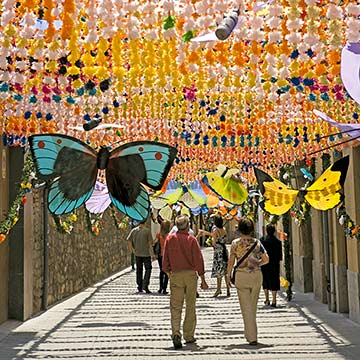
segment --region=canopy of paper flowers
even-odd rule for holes
[[[280,165],[307,158],[310,153],[341,141],[342,134],[319,139],[338,130],[314,114],[313,109],[320,110],[339,123],[357,123],[360,112],[359,105],[350,98],[343,85],[340,74],[341,52],[346,43],[360,43],[360,4],[346,0],[275,0],[271,1],[191,0],[2,0],[0,12],[0,132],[8,146],[26,145],[28,135],[36,133],[63,133],[79,138],[94,146],[139,140],[154,140],[178,146],[178,157],[171,173],[173,178],[184,182],[199,178],[199,173],[222,164],[240,169],[245,175],[254,166],[276,170]],[[225,15],[240,6],[239,22],[227,40],[199,41],[201,35],[213,33]],[[74,129],[95,118],[110,126],[85,132]],[[111,124],[123,125],[115,129]]]

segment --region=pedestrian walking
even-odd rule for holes
[[[228,286],[230,286],[230,280],[232,269],[236,258],[237,262],[236,267],[235,286],[237,290],[240,306],[244,324],[244,332],[246,340],[252,345],[257,345],[257,329],[256,318],[257,306],[262,280],[262,274],[260,268],[264,264],[268,263],[269,259],[265,249],[257,239],[253,237],[254,229],[254,224],[252,220],[247,218],[240,218],[238,226],[240,237],[232,241],[228,266],[227,281]]]
[[[272,296],[272,301],[271,306],[276,308],[276,303],[277,293],[280,289],[280,261],[282,261],[282,246],[281,242],[275,235],[276,227],[272,224],[268,224],[266,227],[266,231],[267,235],[259,239],[267,252],[269,257],[269,263],[261,267],[263,278],[263,288],[265,296],[265,305],[270,305],[269,293],[271,290]]]
[[[159,274],[159,288],[158,293],[167,294],[168,294],[167,289],[168,282],[168,278],[167,274],[163,271],[162,267],[163,255],[164,255],[165,241],[169,233],[171,225],[169,221],[165,220],[163,220],[160,224],[160,230],[156,235],[156,237],[154,247],[154,252],[156,256],[157,254],[160,273]]]
[[[127,238],[128,244],[129,249],[135,254],[136,262],[136,276],[137,288],[139,292],[143,292],[150,293],[149,286],[151,274],[152,266],[152,260],[155,260],[153,249],[153,241],[150,229],[146,225],[147,220],[143,220],[145,221],[140,222],[138,226],[131,230]],[[143,278],[143,268],[145,268],[145,274]]]
[[[205,278],[204,262],[200,247],[196,238],[188,233],[190,225],[189,218],[185,215],[179,215],[175,221],[178,231],[173,234],[169,234],[165,242],[163,262],[163,271],[169,274],[170,284],[170,308],[171,316],[172,338],[175,349],[182,347],[182,335],[180,330],[183,305],[185,300],[186,305],[185,316],[183,324],[183,336],[186,343],[192,343],[196,341],[194,336],[196,325],[196,303],[197,281],[199,275],[201,279],[201,289],[207,289],[208,287]]]
[[[214,218],[214,227],[211,233],[205,230],[199,230],[198,236],[206,235],[212,237],[212,245],[214,249],[212,271],[211,277],[217,278],[217,288],[214,297],[221,295],[221,290],[222,278],[226,276],[227,272],[228,262],[228,251],[226,247],[227,237],[227,233],[224,224],[222,216],[218,213]],[[230,288],[231,287],[227,286],[227,296],[230,296]]]

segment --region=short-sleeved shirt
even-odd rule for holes
[[[144,257],[148,257],[152,255],[150,252],[150,247],[152,243],[152,237],[151,232],[148,228],[139,226],[133,229],[132,229],[127,238],[128,241],[131,241],[134,249],[135,256]]]
[[[168,235],[168,234],[163,235],[163,234],[160,233],[160,232],[156,234],[156,238],[158,239],[160,246],[160,253],[163,258],[164,255],[165,241]]]
[[[250,272],[259,271],[260,267],[259,263],[263,255],[266,251],[261,242],[254,238],[238,238],[233,240],[231,245],[230,254],[234,254],[237,261],[246,253],[249,248],[253,245],[254,241],[257,241],[257,244],[253,251],[248,256],[237,269],[237,271]]]
[[[174,272],[186,270],[191,270],[196,271],[199,275],[203,275],[205,271],[204,266],[204,262],[200,247],[196,238],[190,235],[187,231],[180,230],[173,234],[169,234],[165,241],[165,246],[163,260],[163,272]]]

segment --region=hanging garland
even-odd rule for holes
[[[110,207],[111,213],[111,215],[114,221],[114,223],[117,229],[121,230],[125,230],[129,225],[129,218],[123,215],[121,219],[118,218],[118,210],[113,206]]]
[[[76,213],[72,213],[68,214],[64,217],[62,221],[62,217],[52,214],[56,228],[59,233],[66,234],[71,234],[72,231],[74,227],[74,223],[78,220]]]
[[[31,156],[26,156],[19,189],[11,207],[5,219],[0,224],[0,244],[4,242],[11,229],[12,229],[19,219],[19,212],[21,208],[27,201],[26,194],[31,191],[32,186],[31,181],[35,176],[34,173],[34,164]]]
[[[345,205],[341,204],[337,209],[336,207],[336,214],[340,225],[342,225],[344,229],[345,235],[349,236],[356,239],[356,240],[360,241],[360,226],[355,224],[351,217],[347,214]]]
[[[87,225],[88,229],[93,235],[98,236],[100,231],[103,227],[103,220],[102,222],[103,213],[97,214],[92,214],[88,211],[86,209],[86,215]]]
[[[289,237],[290,231],[290,214],[286,214],[282,216],[282,220],[284,233],[284,261],[285,275],[286,279],[285,282],[282,282],[282,286],[286,289],[287,299],[289,302],[292,298],[292,277],[291,264],[292,254],[290,241]]]

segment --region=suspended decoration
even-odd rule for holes
[[[88,201],[93,194],[99,170],[105,170],[106,180],[109,195],[112,203],[122,212],[134,220],[142,221],[148,217],[150,205],[148,193],[141,183],[155,190],[161,189],[174,160],[176,153],[176,149],[170,146],[159,143],[144,141],[128,143],[121,146],[110,152],[109,147],[103,147],[97,152],[91,147],[75,138],[58,134],[50,134],[46,135],[34,135],[29,138],[31,152],[35,162],[38,175],[40,179],[51,181],[48,196],[48,210],[55,215],[60,215],[70,213]]]
[[[303,189],[299,190],[295,190],[288,187],[279,180],[272,177],[266,173],[259,169],[255,168],[255,173],[263,199],[260,204],[264,210],[273,215],[282,215],[290,210],[299,195],[303,196],[306,201],[314,208],[318,210],[328,210],[333,208],[343,201],[343,196],[341,192],[344,184],[349,163],[349,156],[345,156],[329,167],[315,182]]]
[[[27,202],[26,194],[32,190],[32,185],[31,181],[35,176],[35,169],[33,161],[31,156],[27,156],[25,160],[20,182],[20,185],[16,196],[4,220],[0,222],[0,244],[6,240],[6,238],[10,231],[19,219],[19,214],[21,207]]]
[[[314,108],[329,114],[339,123],[359,123],[360,105],[351,98],[354,88],[348,88],[341,73],[341,66],[349,58],[342,56],[344,43],[350,56],[358,56],[355,44],[360,43],[360,5],[353,1],[304,1],[300,0],[244,1],[171,0],[163,2],[151,0],[145,2],[123,1],[114,4],[111,0],[86,2],[73,0],[36,2],[21,0],[16,7],[12,1],[3,1],[1,6],[0,75],[0,107],[2,115],[0,130],[6,146],[25,146],[28,137],[34,134],[58,133],[76,137],[94,147],[120,142],[151,140],[175,146],[178,151],[176,162],[170,173],[171,178],[187,183],[200,178],[199,169],[212,169],[219,164],[243,169],[244,176],[253,180],[252,166],[264,167],[268,170],[277,170],[281,165],[305,158],[307,154],[320,150],[320,154],[337,140],[336,136],[315,140],[334,131],[331,125],[313,114]],[[237,25],[229,28],[231,33],[225,40],[205,42],[191,41],[204,34],[215,33],[217,27],[240,4]]]

